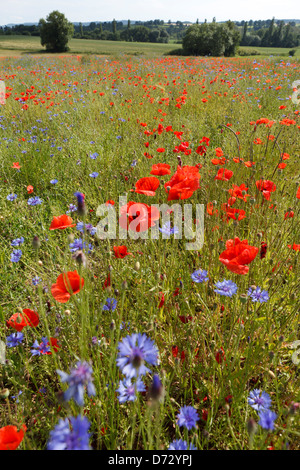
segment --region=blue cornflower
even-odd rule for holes
[[[191,276],[192,280],[197,283],[200,283],[205,282],[209,280],[208,276],[207,278],[208,271],[200,269],[195,271],[191,274]]]
[[[17,197],[17,195],[12,193],[13,194],[9,194],[7,197],[7,200],[12,201],[14,201]]]
[[[267,430],[271,431],[275,429],[274,422],[276,420],[277,416],[277,414],[269,409],[262,411],[259,414],[260,419],[258,423],[261,427]]]
[[[68,213],[72,212],[70,213],[77,211],[77,207],[73,204],[70,204],[69,206],[69,210],[66,212]]]
[[[258,389],[253,389],[249,394],[248,400],[248,404],[253,408],[259,412],[262,411],[269,409],[271,405],[271,399],[269,395],[265,392]]]
[[[119,395],[118,399],[120,403],[123,403],[127,401],[135,401],[137,397],[135,392],[144,392],[146,389],[144,384],[140,378],[138,377],[136,381],[133,384],[130,378],[126,378],[119,382],[119,387],[116,391],[120,394]]]
[[[132,165],[131,163],[131,167],[135,167],[137,164],[137,160],[133,160]],[[120,138],[121,138],[121,137],[120,136]]]
[[[177,416],[177,423],[179,427],[183,426],[187,428],[189,430],[196,426],[196,422],[200,419],[199,418],[197,411],[194,407],[190,406],[185,406],[180,408],[179,413]]]
[[[254,289],[250,287],[247,293],[248,296],[250,296],[253,302],[259,302],[261,303],[266,302],[269,300],[269,296],[267,291],[265,290],[261,290],[261,288],[259,287],[257,287]]]
[[[93,153],[89,155],[91,159],[95,160],[98,156],[98,153],[94,152],[96,153]]]
[[[42,337],[42,341],[40,344],[36,339],[32,347],[31,351],[32,355],[43,355],[47,354],[52,351],[51,350],[48,338],[46,337]]]
[[[60,376],[62,382],[65,382],[69,384],[69,388],[64,393],[64,397],[65,401],[69,401],[73,397],[75,401],[79,406],[84,406],[84,387],[87,386],[87,392],[88,396],[92,396],[96,394],[95,387],[93,383],[92,372],[92,368],[88,362],[84,361],[77,361],[75,368],[72,368],[69,374],[59,370],[56,371]]]
[[[129,378],[137,377],[145,374],[150,371],[145,362],[155,366],[158,362],[158,350],[153,341],[146,336],[146,334],[134,333],[124,338],[120,341],[118,346],[119,352],[117,359],[117,364],[120,368],[123,374],[124,374]]]
[[[18,262],[20,259],[22,255],[22,250],[18,249],[17,249],[13,250],[13,251],[11,255],[11,261],[14,262]]]
[[[11,243],[11,246],[18,246],[22,244],[23,242],[24,244],[24,237],[22,237],[14,239]]]
[[[58,423],[55,427],[50,433],[49,440],[47,446],[47,450],[91,450],[89,443],[90,434],[88,431],[90,427],[90,423],[86,416],[78,416],[62,419],[60,419]],[[69,423],[71,424],[72,429],[71,431]]]
[[[20,332],[16,332],[18,333],[13,333],[9,336],[6,339],[6,343],[7,347],[15,347],[23,342],[24,334]]]
[[[95,227],[91,224],[85,224],[81,221],[77,223],[76,228],[79,231],[83,233],[84,231],[84,227],[87,232],[89,232],[92,236],[96,233],[97,229],[96,227]]]
[[[176,226],[172,227],[170,222],[166,222],[163,226],[162,228],[158,227],[160,232],[164,234],[169,236],[175,234],[176,234],[180,231],[179,230]]]
[[[113,298],[108,298],[106,299],[106,303],[103,307],[103,310],[108,311],[114,311],[116,308],[117,304],[117,300]]]
[[[42,202],[42,198],[41,200],[38,196],[34,196],[36,197],[29,198],[27,202],[28,202],[28,205],[33,206],[40,205]]]
[[[224,279],[222,282],[217,282],[214,286],[218,289],[215,289],[215,292],[221,295],[232,297],[237,291],[237,286],[233,281]]]
[[[58,180],[57,179],[53,179],[49,181],[51,182],[50,183],[54,185],[57,184]]]
[[[187,445],[189,444],[185,441],[181,439],[177,440],[175,440],[170,444],[169,445],[168,450],[197,450],[197,449],[193,444]]]
[[[94,178],[98,177],[99,173],[97,172],[93,172],[88,175],[93,178]]]
[[[87,213],[87,209],[85,205],[85,198],[84,194],[78,191],[73,194],[76,196],[78,204],[77,210],[79,215],[84,215]]]
[[[32,284],[35,286],[39,284],[40,283],[42,279],[38,276],[35,276],[32,280]]]
[[[85,241],[83,244],[83,241],[80,237],[79,239],[75,239],[74,242],[70,243],[70,245],[69,243],[70,251],[74,253],[81,250],[86,249],[87,244],[86,243]],[[92,252],[93,247],[91,244],[88,244],[89,249],[88,252],[89,254],[91,250]]]
[[[156,374],[154,374],[152,383],[149,389],[149,393],[150,397],[154,400],[157,400],[162,397],[164,390],[163,385],[158,375]]]

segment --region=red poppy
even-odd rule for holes
[[[19,162],[14,162],[12,166],[12,168],[20,170],[19,169],[21,168]]]
[[[266,200],[269,200],[271,195],[271,192],[273,192],[276,190],[276,186],[272,181],[268,180],[258,180],[260,181],[256,181],[256,187],[257,187],[259,191],[261,191],[263,195]]]
[[[155,225],[155,222],[159,219],[160,215],[158,208],[154,207],[150,207],[149,205],[142,203],[137,203],[130,200],[126,205],[121,207],[120,212],[119,223],[122,228],[126,230],[130,229],[135,232],[142,232],[147,230],[151,227]]]
[[[247,195],[248,187],[246,187],[244,183],[239,186],[233,184],[233,189],[229,189],[229,192],[232,197],[237,197],[235,198],[243,199],[246,203],[247,201],[247,197],[251,197],[250,196],[248,193]]]
[[[261,242],[260,255],[260,259],[264,259],[266,255],[267,249],[267,243],[265,242]]]
[[[300,185],[299,187],[296,194],[296,198],[300,199]]]
[[[57,352],[60,347],[58,344],[58,342],[57,338],[50,337],[50,341],[46,344],[49,346],[50,344],[54,352]],[[46,354],[50,355],[52,354],[51,351],[47,352]]]
[[[116,203],[112,200],[108,200],[108,202],[107,200],[105,204],[108,205],[106,206],[113,205]]]
[[[27,186],[27,190],[28,194],[32,193],[34,189],[32,185],[28,185],[30,186]]]
[[[214,158],[210,161],[215,165],[223,165],[227,162],[225,161],[229,161],[224,157],[220,158]]]
[[[50,225],[49,230],[61,229],[61,230],[69,227],[73,227],[77,224],[73,224],[73,219],[69,216],[65,214],[64,215],[58,216],[54,216]]]
[[[249,269],[247,265],[251,263],[254,259],[258,253],[258,248],[253,246],[248,245],[248,241],[246,240],[241,241],[237,236],[234,240],[231,239],[226,242],[226,250],[221,253],[218,259],[226,266],[229,271],[239,274],[244,274],[248,273]]]
[[[191,197],[196,190],[200,187],[199,182],[200,176],[199,172],[199,168],[195,166],[184,166],[182,167],[178,165],[175,173],[172,177],[170,181],[166,182],[164,186],[168,195],[168,201],[171,200],[186,199]]]
[[[216,209],[214,209],[214,205],[213,202],[208,202],[207,205],[207,213],[210,215],[216,215],[218,214],[218,210]]]
[[[170,166],[169,164],[159,163],[153,165],[150,174],[159,176],[163,176],[171,173]]]
[[[143,194],[149,196],[155,196],[155,192],[159,186],[160,182],[158,178],[154,177],[144,177],[137,181],[135,185],[135,192],[139,194]]]
[[[295,244],[291,245],[288,245],[288,248],[292,249],[296,251],[300,251],[300,244],[293,243]]]
[[[58,276],[56,283],[51,286],[51,292],[56,301],[61,303],[65,303],[69,300],[72,295],[79,293],[81,289],[84,285],[84,279],[80,277],[76,270],[72,272],[63,273]]]
[[[224,204],[223,210],[225,210],[227,215],[227,221],[230,219],[238,220],[239,221],[245,218],[246,216],[245,212],[243,209],[239,209],[230,207],[226,204]]]
[[[23,314],[19,313],[14,313],[6,323],[8,327],[11,327],[18,331],[21,331],[25,326],[36,327],[39,323],[39,317],[38,313],[30,309],[23,309]]]
[[[294,216],[294,211],[290,210],[291,211],[286,212],[284,218],[285,221],[287,218],[293,218]]]
[[[130,255],[133,253],[129,253],[127,250],[127,247],[124,245],[120,246],[115,246],[113,247],[114,253],[116,258],[123,258],[128,255]]]
[[[158,308],[162,308],[164,305],[165,301],[165,297],[163,292],[161,292],[159,293],[160,297],[160,302],[158,306]]]
[[[220,169],[219,169],[216,176],[215,175],[215,180],[228,181],[233,176],[233,172],[232,171],[227,169],[222,168]]]
[[[17,427],[12,425],[10,425],[0,428],[0,450],[15,450],[19,446],[22,441],[24,437],[24,435],[27,429],[24,423],[19,431],[18,431]]]

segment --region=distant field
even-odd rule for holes
[[[138,43],[114,41],[88,40],[80,39],[72,39],[69,44],[70,49],[69,54],[87,54],[110,55],[118,55],[122,54],[135,55],[143,54],[144,55],[162,55],[167,54],[171,51],[180,48],[180,45],[172,43],[166,44],[144,43]],[[38,54],[42,52],[46,52],[45,48],[41,46],[39,37],[23,36],[18,35],[14,36],[0,36],[0,56],[19,56],[25,54]],[[262,55],[288,56],[290,48],[279,48],[257,47],[253,48],[249,47],[240,47],[240,49],[255,49]],[[296,57],[300,57],[300,48],[297,48]]]

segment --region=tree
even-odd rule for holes
[[[72,36],[74,32],[74,25],[68,21],[65,15],[56,10],[52,12],[44,19],[40,19],[39,23],[40,31],[41,42],[42,46],[46,46],[47,51],[58,52],[64,52],[69,49],[67,45],[69,40]]]
[[[204,56],[208,55],[217,56],[233,56],[240,40],[240,36],[238,30],[235,29],[232,22],[228,22],[225,24],[218,24],[214,21],[211,23],[195,24],[188,27],[182,41],[184,53],[190,55],[199,55]]]

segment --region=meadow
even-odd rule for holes
[[[100,55],[90,54],[2,56],[0,63],[0,77],[5,83],[5,104],[0,105],[0,264],[0,449],[37,450],[51,449],[116,450],[300,450],[299,412],[299,258],[300,140],[299,99],[294,82],[300,79],[300,65],[298,57],[222,58],[164,56],[162,50],[154,55]],[[204,245],[196,249],[186,249],[191,240],[187,231],[177,238],[178,220],[172,216],[179,206],[192,234],[204,227]],[[122,238],[119,230],[112,236],[99,235],[104,208],[115,213],[127,236]],[[149,208],[153,205],[167,204],[170,223]],[[198,206],[204,207],[203,224],[199,220]],[[153,226],[160,229],[156,239],[150,236]],[[190,218],[185,211],[187,205],[194,210]]]

